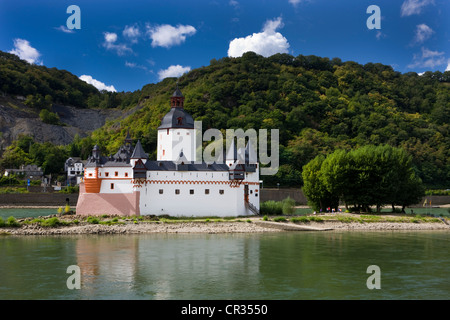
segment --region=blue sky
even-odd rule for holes
[[[102,89],[121,91],[134,91],[149,83],[155,83],[167,76],[179,76],[192,69],[208,65],[213,58],[218,59],[228,56],[239,56],[250,50],[266,56],[279,52],[327,57],[338,57],[345,61],[351,60],[359,63],[378,62],[388,65],[401,72],[445,71],[450,65],[450,0],[257,0],[199,0],[195,1],[159,0],[129,0],[125,1],[107,0],[72,1],[57,0],[0,0],[0,50],[14,53],[32,63],[67,70]],[[366,22],[373,12],[365,13],[371,4],[380,8],[381,29],[368,29]],[[77,5],[80,10],[80,29],[69,29],[67,21],[74,11],[66,12],[69,5]]]

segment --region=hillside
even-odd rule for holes
[[[211,65],[193,70],[177,80],[185,98],[185,109],[193,115],[194,119],[203,121],[204,130],[210,127],[220,129],[233,128],[280,129],[280,157],[281,167],[276,177],[263,177],[266,185],[301,185],[301,168],[319,153],[326,154],[337,148],[348,149],[369,144],[385,144],[402,147],[413,156],[416,170],[427,186],[449,187],[450,183],[450,139],[449,135],[450,105],[450,72],[427,72],[420,77],[415,73],[400,74],[388,66],[377,63],[361,65],[351,61],[343,62],[339,59],[332,59],[309,56],[294,57],[286,54],[277,54],[268,59],[250,52],[239,58],[226,58],[211,61]],[[122,142],[128,127],[135,139],[141,139],[146,150],[156,157],[156,130],[162,117],[169,109],[169,98],[175,87],[176,78],[142,87],[142,96],[147,96],[142,109],[127,118],[103,127],[92,134],[93,141],[100,142],[106,152],[113,153]]]
[[[156,129],[165,113],[169,111],[169,99],[177,80],[185,98],[185,108],[197,120],[203,121],[203,129],[211,128],[280,129],[280,169],[277,175],[263,177],[265,185],[298,186],[302,184],[301,171],[303,166],[318,154],[327,154],[338,148],[348,149],[369,144],[387,144],[403,148],[413,156],[415,168],[426,185],[436,187],[448,187],[450,183],[450,139],[449,135],[450,105],[450,72],[427,72],[420,77],[415,73],[400,74],[388,66],[377,63],[359,64],[351,61],[343,62],[337,58],[332,59],[310,56],[279,54],[266,58],[250,52],[239,58],[225,58],[211,61],[209,66],[195,69],[178,79],[168,78],[156,84],[150,84],[132,93],[109,94],[86,91],[83,106],[88,108],[99,107],[118,107],[129,110],[130,116],[108,122],[89,137],[75,141],[65,149],[68,154],[86,156],[89,149],[97,142],[106,153],[114,153],[123,140],[128,129],[135,140],[140,139],[145,150],[155,159],[156,153]],[[10,89],[8,80],[0,80],[0,90]],[[129,108],[137,105],[142,106],[132,113]]]

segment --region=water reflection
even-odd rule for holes
[[[82,279],[82,291],[84,297],[95,296],[101,298],[119,298],[125,295],[134,298],[157,299],[208,299],[213,291],[229,298],[244,287],[247,292],[253,290],[247,284],[254,284],[258,287],[259,261],[259,239],[246,236],[194,235],[160,235],[105,237],[87,237],[76,240],[76,248],[77,264],[81,267]]]
[[[99,236],[93,235],[52,237],[48,236],[0,237],[0,299],[249,299],[278,299],[282,300],[313,299],[448,299],[450,293],[449,270],[450,256],[448,252],[450,232],[296,232],[261,234],[165,234]],[[365,284],[369,275],[365,272],[369,265],[378,265],[381,270],[381,290],[369,290]],[[69,290],[65,284],[69,275],[66,271],[69,265],[78,265],[81,270],[81,290]]]

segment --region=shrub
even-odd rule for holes
[[[61,225],[61,223],[58,218],[54,217],[45,220],[41,222],[41,226],[44,227],[55,227]]]
[[[286,218],[282,217],[277,217],[273,219],[273,221],[278,222],[286,222],[287,220]]]
[[[262,203],[260,209],[261,214],[274,215],[279,215],[283,214],[283,211],[282,202],[272,201],[274,200],[270,200]]]
[[[9,227],[19,227],[20,225],[17,221],[13,216],[10,216],[7,220],[6,222],[6,226]]]
[[[303,223],[307,223],[311,220],[308,217],[304,216],[302,217],[291,218],[290,221],[296,223],[298,222]]]
[[[99,219],[96,217],[89,216],[87,219],[87,222],[91,224],[99,224]]]
[[[282,201],[282,213],[285,215],[292,215],[295,211],[295,207],[294,209],[295,204],[295,200],[294,200],[289,197],[288,197]]]
[[[5,222],[1,216],[0,218],[0,227],[4,227],[5,226]]]
[[[323,219],[319,217],[312,216],[307,218],[309,219],[307,220],[312,221],[319,222],[323,222]]]
[[[269,220],[267,215],[266,214],[263,218],[263,221],[268,221]]]

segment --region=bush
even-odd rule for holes
[[[47,124],[58,125],[60,125],[60,119],[58,115],[57,114],[46,109],[42,109],[39,114],[39,116],[42,121],[43,122]]]
[[[272,200],[268,200],[270,201],[266,201],[261,204],[260,209],[261,214],[272,215],[282,215],[283,213],[283,207],[281,202],[274,201]]]
[[[269,220],[267,215],[266,214],[263,218],[263,221],[268,221]]]
[[[273,221],[278,222],[286,222],[287,220],[286,218],[282,217],[277,217],[273,219]]]
[[[295,207],[294,209],[295,204],[295,200],[294,200],[289,197],[282,201],[282,213],[285,215],[292,215],[295,211]]]
[[[45,220],[41,222],[41,226],[44,227],[48,227],[52,228],[61,225],[61,223],[58,218],[54,217]]]
[[[1,216],[0,219],[0,227],[5,227],[5,222]]]
[[[12,175],[8,176],[2,176],[0,179],[0,186],[5,185],[18,185],[22,184],[21,181],[18,180],[15,175]]]
[[[6,226],[9,227],[19,227],[20,225],[17,221],[13,216],[10,216],[7,220],[6,222]]]
[[[99,222],[100,222],[98,218],[96,217],[89,216],[87,219],[87,222],[91,224],[99,224]]]
[[[310,221],[308,217],[304,216],[303,217],[291,218],[290,221],[296,223],[298,222],[303,223],[308,223]]]

